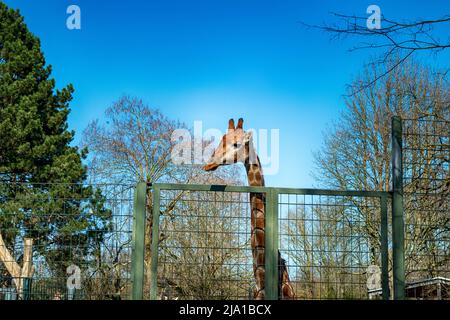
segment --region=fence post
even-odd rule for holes
[[[158,185],[153,185],[153,209],[152,213],[153,217],[152,230],[151,256],[150,294],[150,300],[157,300],[157,281],[158,259],[159,235],[159,229],[160,207],[160,190]]]
[[[25,300],[31,300],[31,294],[32,278],[28,277],[24,277],[22,280],[22,299]]]
[[[392,204],[392,220],[393,254],[393,277],[394,299],[400,300],[405,298],[405,290],[404,237],[403,184],[402,150],[402,125],[401,118],[395,115],[392,119]]]
[[[380,196],[381,218],[380,243],[381,243],[381,267],[382,275],[381,273],[382,296],[383,300],[389,300],[390,296],[389,281],[389,268],[388,245],[388,222],[387,203],[387,199],[386,195]]]
[[[265,231],[265,300],[278,300],[278,241],[279,243],[278,234],[278,192],[272,188],[268,188],[266,195],[266,208]]]
[[[133,217],[132,262],[132,300],[143,300],[144,271],[145,238],[146,201],[147,186],[145,182],[139,182],[135,188],[134,196]]]

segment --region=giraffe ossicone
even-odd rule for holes
[[[235,126],[234,118],[229,120],[227,133],[222,138],[218,146],[214,151],[210,159],[204,167],[204,171],[214,171],[220,166],[238,163],[244,164],[247,173],[248,183],[251,186],[263,186],[265,185],[262,167],[254,147],[251,132],[245,132],[243,128],[243,119],[239,118],[237,126]],[[253,262],[253,268],[256,288],[254,294],[255,299],[260,300],[264,299],[265,295],[265,195],[262,193],[250,193],[251,221],[251,243]],[[282,299],[295,299],[295,294],[289,278],[288,271],[284,260],[279,252],[278,257],[279,297]]]

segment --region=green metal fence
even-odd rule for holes
[[[265,237],[266,247],[266,299],[278,299],[278,250],[285,260],[297,299],[361,299],[370,297],[367,287],[369,266],[378,266],[381,272],[382,295],[386,300],[389,296],[388,254],[388,215],[387,204],[391,194],[386,192],[341,191],[305,189],[166,184],[154,184],[150,187],[153,195],[153,214],[152,271],[150,283],[150,299],[250,299],[253,288],[252,258],[250,244],[249,193],[265,193],[266,225]]]
[[[67,299],[129,299],[131,294],[131,256],[132,250],[133,200],[134,186],[105,184],[88,185],[80,184],[57,184],[0,182],[0,234],[4,243],[2,248],[9,253],[7,257],[3,257],[0,266],[0,299],[62,300]],[[24,278],[20,275],[12,275],[6,266],[18,265],[22,269],[24,262],[24,239],[32,239],[32,259],[33,271]],[[68,287],[68,281],[73,273],[68,273],[68,267],[80,270],[81,288]]]
[[[405,299],[405,237],[403,203],[402,121],[395,116],[392,120],[392,191],[384,192],[223,186],[199,185],[155,184],[150,186],[152,200],[152,228],[150,290],[150,299],[240,299],[251,298],[253,283],[252,260],[250,244],[250,214],[249,193],[264,193],[266,214],[265,247],[265,286],[267,299],[278,299],[278,251],[285,260],[297,299],[357,299],[370,298],[374,291],[385,300],[391,297],[391,286],[394,299]],[[369,272],[378,267],[381,272],[379,288],[368,290]],[[388,219],[388,204],[389,200],[391,204],[392,219]],[[143,297],[142,289],[135,297]],[[390,252],[392,252],[392,267],[390,267]],[[143,231],[146,226],[142,225],[137,228]]]
[[[428,299],[439,298],[450,299],[447,290],[450,285],[450,168],[450,121],[429,116],[419,119],[403,119],[403,175],[405,215],[405,258],[406,296],[410,298]]]
[[[254,286],[250,230],[250,193],[264,194],[266,219],[265,234],[266,299],[278,299],[278,252],[284,258],[297,299],[448,298],[449,256],[449,122],[434,119],[404,120],[394,117],[392,121],[392,190],[385,192],[179,184],[153,184],[139,183],[135,186],[111,184],[51,184],[0,182],[0,234],[12,262],[24,267],[26,239],[32,239],[32,257],[34,269],[31,275],[21,279],[12,277],[3,255],[0,265],[0,299],[252,299]],[[66,271],[71,265],[80,269],[81,288],[68,288],[70,274]]]

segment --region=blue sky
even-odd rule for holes
[[[31,31],[40,38],[47,62],[53,66],[53,75],[59,88],[70,82],[76,87],[68,126],[76,131],[76,142],[89,121],[103,116],[104,110],[124,93],[144,98],[149,105],[159,108],[168,116],[192,126],[195,120],[201,120],[205,128],[225,128],[230,117],[244,117],[246,126],[254,128],[280,129],[280,169],[278,174],[265,178],[269,186],[310,187],[315,184],[310,175],[313,169],[312,152],[318,149],[322,141],[322,132],[328,124],[337,119],[340,111],[344,108],[342,95],[345,91],[345,87],[360,70],[371,54],[368,50],[354,53],[346,52],[353,42],[330,40],[329,35],[301,27],[299,21],[315,24],[332,21],[329,11],[366,16],[366,9],[371,3],[380,6],[383,14],[391,18],[404,19],[439,17],[450,13],[450,2],[446,0],[420,1],[361,1],[319,1],[189,0],[142,1],[80,0],[6,0],[6,4],[21,11]],[[69,31],[66,27],[66,9],[71,3],[81,7],[82,29]],[[450,58],[448,52],[435,56],[427,56],[426,61],[433,65],[448,65]]]

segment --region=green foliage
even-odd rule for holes
[[[4,4],[0,2],[0,231],[10,249],[23,237],[32,237],[35,241],[35,248],[53,269],[63,270],[64,265],[82,257],[90,252],[91,244],[102,240],[102,236],[109,228],[111,212],[104,208],[104,200],[100,192],[83,184],[86,178],[86,168],[82,162],[88,152],[70,145],[75,132],[68,130],[67,118],[70,111],[69,104],[72,98],[73,88],[71,84],[60,90],[55,89],[55,80],[50,77],[52,67],[46,64],[45,59],[40,47],[40,41],[28,29],[18,11],[11,10]]]
[[[50,182],[81,182],[85,177],[85,169],[81,162],[83,152],[79,152],[76,147],[69,146],[75,132],[67,130],[67,117],[70,111],[68,104],[72,97],[73,87],[69,85],[61,90],[55,90],[55,80],[50,78],[51,66],[45,66],[45,60],[40,48],[40,41],[27,30],[22,18],[17,11],[10,10],[4,4],[0,4],[0,136],[0,174],[5,178],[17,181]]]

